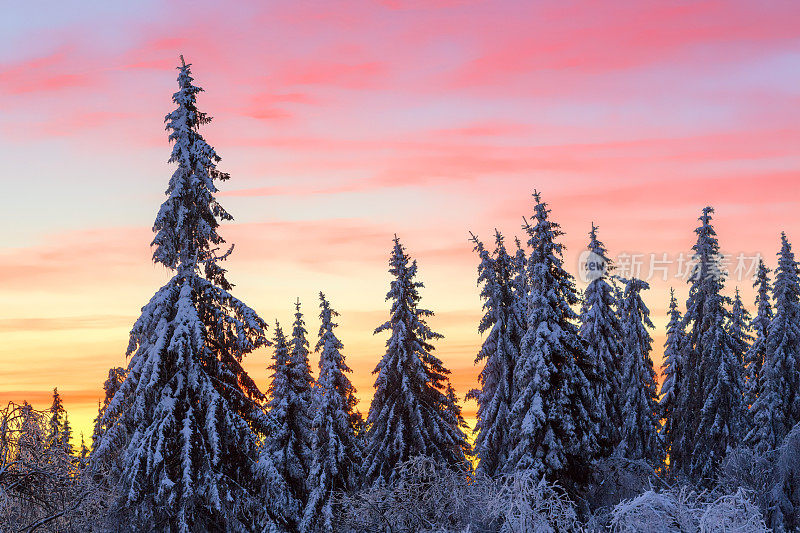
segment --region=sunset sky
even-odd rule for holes
[[[201,133],[223,158],[219,168],[232,174],[219,198],[237,220],[224,226],[221,234],[237,247],[227,265],[235,293],[270,322],[289,326],[295,298],[301,298],[310,332],[317,336],[318,292],[323,290],[341,314],[339,331],[366,413],[372,392],[372,370],[382,354],[386,336],[371,333],[387,317],[388,257],[395,232],[419,264],[424,306],[437,312],[430,325],[446,337],[436,345],[461,396],[477,384],[473,359],[482,339],[476,328],[481,309],[469,230],[491,244],[495,227],[512,239],[532,209],[531,191],[538,189],[563,228],[567,268],[574,273],[593,221],[612,256],[643,253],[646,278],[651,253],[673,259],[690,250],[701,207],[715,206],[715,224],[724,252],[751,257],[760,252],[772,268],[782,229],[800,249],[800,4],[795,1],[667,1],[663,2],[390,0],[334,2],[0,2],[0,127],[3,193],[0,245],[0,399],[47,405],[53,386],[62,392],[74,428],[88,437],[108,367],[124,365],[128,333],[141,308],[170,275],[151,261],[151,225],[172,171],[163,117],[171,110],[179,54],[184,54],[200,87],[199,107],[215,118]],[[672,264],[668,281],[654,280],[646,297],[655,321],[654,360],[660,366],[669,286],[684,300],[688,289]],[[250,354],[246,366],[264,390],[269,352]],[[738,284],[752,310],[752,282],[730,280],[729,289]]]

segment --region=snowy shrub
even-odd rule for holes
[[[619,533],[631,533],[645,531],[655,533],[700,533],[723,532],[756,533],[767,531],[761,512],[756,504],[752,502],[747,492],[741,489],[732,494],[724,495],[716,499],[708,500],[704,495],[684,488],[679,490],[675,490],[660,492],[648,491],[633,499],[622,502],[613,509],[611,523],[612,531]]]
[[[719,490],[727,492],[734,492],[741,488],[747,490],[753,500],[759,507],[762,513],[766,514],[772,503],[771,490],[774,484],[774,462],[770,454],[763,454],[749,447],[738,447],[729,452],[720,467]]]
[[[475,476],[457,472],[428,458],[418,457],[400,464],[396,482],[390,486],[380,485],[342,498],[343,515],[340,519],[339,531],[353,532],[402,532],[453,533],[465,531],[488,533],[565,532],[579,530],[579,525],[574,507],[564,491],[557,485],[535,478],[532,472],[522,472],[494,480],[481,475]]]
[[[635,461],[619,457],[609,457],[609,458],[598,461],[594,469],[594,473],[585,493],[585,498],[591,510],[595,511],[607,509],[609,510],[623,500],[634,498],[645,491],[663,484],[656,474],[652,467],[643,460]]]
[[[573,503],[566,494],[558,485],[535,477],[531,471],[522,471],[513,475],[502,477],[493,485],[494,493],[485,498],[482,510],[491,523],[500,524],[500,533],[522,533],[531,531],[542,532],[562,532],[579,530],[579,524]]]
[[[696,501],[697,497],[695,493],[684,489],[679,491],[659,493],[649,490],[630,500],[623,501],[613,509],[611,523],[613,532],[624,533],[631,533],[645,531],[656,533],[683,532],[696,531]]]
[[[783,527],[787,530],[793,530],[800,529],[800,422],[793,428],[784,440],[778,451],[775,468],[776,482],[771,493],[774,500],[774,511],[771,517],[771,525],[776,529]]]
[[[748,492],[740,488],[736,493],[723,496],[706,505],[699,519],[699,531],[703,533],[721,532],[754,533],[767,531],[760,508],[750,499]]]
[[[419,456],[399,464],[395,482],[390,485],[380,484],[351,495],[344,496],[341,503],[344,510],[341,530],[355,532],[420,532],[459,531],[469,508],[468,481],[466,474],[458,474],[448,467],[438,464],[431,459]]]
[[[50,429],[50,411],[37,411],[26,403],[21,405],[10,403],[0,411],[0,532],[25,530],[34,525],[45,531],[49,530],[68,531],[70,519],[87,494],[79,482],[78,461],[61,445],[54,445],[55,441],[48,437]]]

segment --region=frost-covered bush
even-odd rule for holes
[[[35,525],[43,531],[70,531],[70,520],[87,493],[79,482],[79,464],[76,458],[49,436],[51,412],[36,410],[27,403],[21,405],[10,403],[0,411],[0,532],[23,530]]]
[[[513,475],[502,477],[488,487],[493,491],[483,497],[481,510],[485,512],[491,523],[499,525],[501,533],[548,532],[562,532],[578,530],[579,524],[573,503],[559,486],[541,479],[537,480],[531,472],[522,471]]]
[[[592,477],[585,494],[585,498],[591,510],[597,512],[611,509],[622,501],[633,498],[654,487],[662,487],[663,483],[657,475],[652,467],[643,460],[635,461],[619,457],[610,457],[597,462]]]
[[[653,533],[666,533],[680,531],[696,531],[696,494],[685,489],[680,491],[659,493],[649,490],[634,498],[620,503],[613,510],[611,523],[613,531],[620,533],[631,533],[643,531],[649,531]]]
[[[703,533],[724,532],[751,533],[768,532],[760,509],[751,499],[751,494],[741,488],[734,493],[722,496],[702,507],[702,514],[699,519],[699,531]]]
[[[467,522],[467,516],[471,507],[470,480],[466,473],[460,474],[425,457],[416,457],[398,465],[396,481],[390,485],[382,484],[342,497],[343,515],[340,519],[340,530],[351,532],[423,532],[460,531]]]
[[[453,533],[465,531],[488,533],[567,532],[579,529],[579,525],[573,504],[562,489],[556,485],[536,478],[528,471],[496,479],[465,473],[459,473],[428,458],[417,457],[399,465],[397,482],[389,486],[379,485],[354,494],[341,497],[343,515],[339,517],[339,532],[402,532]]]
[[[772,504],[772,497],[771,492],[775,482],[773,454],[764,454],[747,447],[738,447],[729,452],[721,464],[719,479],[719,490],[728,493],[736,492],[740,488],[747,490],[751,498],[759,507],[765,515]]]
[[[774,501],[774,511],[771,517],[771,524],[775,529],[784,528],[789,531],[800,529],[800,422],[793,428],[784,440],[778,451],[775,467],[776,482],[771,493]]]
[[[613,509],[611,522],[612,530],[617,533],[631,533],[645,531],[655,533],[706,533],[717,532],[758,533],[767,531],[761,511],[742,488],[731,494],[725,495],[714,499],[684,488],[661,492],[647,491],[633,499],[622,502]]]

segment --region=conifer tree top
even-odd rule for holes
[[[153,260],[171,269],[183,268],[191,272],[204,265],[207,277],[226,289],[230,288],[224,277],[224,271],[215,263],[227,254],[217,257],[216,248],[225,242],[217,231],[220,220],[232,220],[232,216],[220,205],[214,196],[218,191],[214,180],[226,180],[229,176],[215,168],[221,158],[199,133],[199,127],[210,122],[212,118],[197,108],[196,96],[203,89],[193,84],[190,64],[186,64],[182,58],[177,80],[179,88],[172,98],[177,107],[165,117],[166,129],[174,146],[168,162],[178,164],[166,191],[167,199],[162,203],[152,229],[156,234],[151,244],[154,248]]]
[[[591,225],[591,229],[589,233],[590,240],[589,241],[588,250],[600,257],[607,263],[611,262],[610,261],[607,256],[607,251],[604,244],[598,239],[597,234],[597,230],[600,228],[592,222]]]
[[[697,235],[697,240],[692,249],[698,262],[689,279],[690,282],[701,282],[707,280],[713,280],[722,286],[724,274],[719,268],[718,260],[719,246],[715,231],[711,223],[714,210],[712,207],[708,206],[703,208],[701,216],[697,219],[702,223],[694,230]]]

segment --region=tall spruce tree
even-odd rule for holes
[[[263,446],[259,464],[264,476],[268,479],[278,477],[274,487],[284,489],[273,494],[276,522],[290,531],[298,531],[307,495],[308,466],[310,458],[309,436],[311,427],[310,406],[305,403],[308,399],[305,394],[309,389],[309,383],[303,379],[297,380],[298,376],[304,374],[294,369],[295,343],[287,339],[280,325],[276,322],[273,344],[274,348],[271,381],[268,391],[268,409],[270,429]],[[303,330],[301,323],[295,330]],[[304,349],[300,340],[300,352]]]
[[[480,259],[478,270],[478,284],[482,286],[481,293],[484,314],[477,328],[481,334],[489,331],[475,360],[476,364],[484,361],[484,366],[478,378],[481,388],[470,392],[470,396],[476,399],[478,404],[476,428],[475,453],[479,459],[478,470],[483,473],[492,476],[502,470],[509,453],[509,441],[510,415],[513,399],[513,369],[517,358],[523,327],[517,311],[513,284],[515,260],[506,251],[502,235],[496,231],[494,255],[490,255],[481,242],[474,236],[475,249]]]
[[[774,315],[771,300],[772,293],[769,278],[769,270],[761,259],[759,261],[756,279],[753,286],[756,290],[756,314],[750,325],[752,332],[752,342],[744,357],[745,371],[745,405],[748,409],[748,430],[752,430],[753,425],[752,408],[758,396],[758,389],[763,366],[766,354],[768,331],[769,325]]]
[[[786,235],[782,233],[778,264],[775,274],[773,291],[775,307],[773,317],[768,327],[765,357],[759,383],[759,395],[752,407],[753,426],[746,440],[762,452],[776,449],[791,430],[800,420],[800,282],[797,263]]]
[[[558,224],[549,219],[550,210],[535,191],[534,224],[524,226],[529,234],[530,255],[527,260],[528,289],[526,330],[514,372],[515,400],[512,411],[512,451],[506,466],[507,471],[532,470],[535,476],[561,482],[571,490],[578,489],[587,479],[590,463],[597,453],[598,420],[600,416],[593,398],[595,370],[587,367],[586,353],[575,323],[577,316],[571,307],[579,302],[572,276],[563,268],[562,247],[555,239],[562,234]]]
[[[59,439],[59,443],[63,450],[66,455],[71,456],[74,454],[74,447],[71,442],[73,433],[69,420],[68,413],[65,413],[63,426],[62,427],[61,434]]]
[[[710,349],[702,363],[702,375],[703,405],[700,413],[698,431],[692,463],[692,477],[702,486],[709,486],[714,480],[717,466],[730,450],[741,443],[744,419],[743,390],[743,368],[742,363],[735,353],[736,345],[727,328],[727,316],[720,314],[714,327],[710,328],[706,334],[708,338],[703,344]]]
[[[683,421],[684,427],[679,439],[673,439],[670,455],[671,469],[676,475],[687,476],[693,481],[698,481],[698,471],[706,471],[703,462],[720,458],[695,457],[695,452],[704,447],[700,441],[710,437],[700,433],[701,417],[711,385],[709,376],[717,373],[720,357],[725,351],[724,345],[731,344],[726,340],[717,336],[718,329],[725,329],[727,312],[724,306],[725,301],[721,294],[724,284],[718,241],[712,223],[713,207],[704,207],[699,218],[700,224],[695,230],[697,237],[693,250],[693,266],[688,279],[690,286],[683,322],[683,327],[686,333],[686,344],[683,358],[685,371],[681,388],[682,399],[677,406],[675,417]]]
[[[683,447],[675,458],[679,459],[684,473],[694,482],[704,487],[712,483],[718,465],[730,448],[740,443],[743,424],[743,363],[735,355],[735,344],[729,329],[731,318],[728,307],[730,299],[722,295],[727,272],[723,268],[716,234],[711,223],[713,208],[705,207],[700,218],[701,225],[696,229],[697,241],[693,248],[695,265],[689,279],[691,284],[684,319],[687,335],[686,364],[689,396],[685,412],[687,430],[684,434]]]
[[[642,280],[634,278],[625,280],[623,300],[620,305],[623,338],[622,363],[622,377],[624,404],[622,411],[621,439],[614,454],[633,460],[644,460],[656,468],[660,467],[664,459],[663,443],[659,435],[659,420],[657,386],[657,381],[651,357],[652,341],[648,331],[653,325],[649,317],[650,313],[641,297],[641,291],[649,289],[649,284]]]
[[[429,328],[426,319],[434,312],[418,307],[420,299],[419,289],[425,286],[414,279],[417,273],[416,261],[412,262],[395,235],[389,270],[393,277],[386,299],[392,301],[389,321],[376,328],[375,333],[386,331],[390,333],[385,354],[372,373],[377,374],[374,394],[367,420],[368,430],[364,467],[365,478],[372,483],[392,482],[397,476],[397,464],[415,456],[426,456],[459,470],[468,468],[467,456],[470,448],[464,433],[453,415],[455,409],[444,393],[449,372],[433,353],[434,346],[429,342],[443,337]]]
[[[586,345],[586,357],[597,370],[597,377],[594,394],[599,412],[605,414],[600,418],[599,447],[599,456],[609,456],[620,441],[620,429],[623,425],[622,410],[625,404],[623,381],[622,350],[622,325],[617,309],[617,304],[613,288],[609,283],[607,276],[611,269],[611,263],[604,245],[597,237],[597,227],[592,223],[588,248],[595,260],[603,260],[605,267],[601,274],[590,281],[584,293],[580,316],[580,335]]]
[[[219,221],[232,219],[215,198],[216,181],[229,178],[215,167],[220,158],[197,130],[211,118],[196,108],[196,96],[202,89],[194,85],[189,65],[181,63],[178,76],[178,91],[172,96],[177,108],[164,119],[173,147],[169,162],[177,164],[154,224],[154,261],[175,272],[173,277],[152,298],[133,327],[127,353],[132,355],[125,380],[105,411],[102,424],[107,427],[95,454],[98,461],[113,462],[112,483],[116,486],[117,508],[126,527],[179,531],[246,530],[258,527],[264,505],[256,501],[256,461],[259,444],[256,432],[266,431],[266,419],[259,405],[263,396],[241,365],[243,355],[269,343],[264,336],[265,324],[253,310],[227,292],[231,287],[219,262],[229,251],[221,257],[216,249],[225,242],[217,232]]]
[[[320,315],[321,323],[318,341],[315,348],[320,355],[318,385],[315,400],[312,441],[312,458],[309,479],[312,485],[300,530],[333,532],[335,528],[335,509],[334,494],[340,491],[350,491],[356,488],[360,470],[361,458],[360,442],[357,438],[356,431],[361,425],[361,416],[356,407],[357,401],[354,388],[346,374],[351,372],[342,353],[344,346],[333,331],[337,326],[333,319],[339,315],[330,305],[324,294],[320,292]]]
[[[309,358],[310,348],[299,298],[295,304],[295,311],[290,342],[289,375],[289,404],[295,415],[291,420],[291,429],[297,437],[298,449],[298,456],[301,460],[306,477],[311,469],[312,423],[314,418],[315,382],[311,374],[310,362]],[[310,487],[306,484],[302,500],[305,505]]]
[[[84,436],[82,431],[81,433],[80,446],[78,450],[78,455],[77,460],[79,468],[83,469],[88,465],[89,461],[89,448],[86,446]]]
[[[527,277],[527,255],[525,250],[522,246],[520,239],[515,237],[516,252],[513,258],[512,265],[513,274],[511,280],[514,308],[517,320],[522,330],[520,335],[524,335],[527,322],[527,307],[529,288]]]
[[[739,425],[739,434],[741,438],[745,437],[751,427],[749,412],[748,383],[747,373],[749,364],[748,359],[754,338],[751,333],[753,321],[752,316],[743,303],[738,287],[736,287],[732,303],[728,326],[729,335],[732,343],[731,347],[734,359],[736,361],[735,376],[738,381],[736,385],[742,395]]]
[[[52,400],[50,410],[50,418],[48,422],[48,432],[47,439],[50,446],[63,446],[64,434],[64,427],[66,412],[60,395],[57,388],[53,388]]]
[[[663,424],[661,432],[666,451],[672,458],[672,448],[678,449],[675,443],[681,443],[685,437],[684,433],[685,427],[682,415],[685,410],[686,394],[685,365],[683,358],[685,353],[686,339],[682,318],[675,295],[674,290],[670,288],[670,298],[667,329],[662,370],[664,379],[660,393],[659,412]],[[673,466],[671,458],[669,466]]]
[[[746,360],[746,355],[753,339],[752,335],[750,334],[752,317],[742,301],[738,287],[737,287],[733,298],[728,328],[732,343],[732,347],[735,357],[743,367]]]
[[[108,372],[108,376],[103,386],[104,390],[104,396],[102,403],[98,402],[98,413],[94,420],[94,428],[92,436],[92,451],[96,448],[101,440],[107,429],[107,424],[113,423],[113,421],[105,421],[105,414],[112,399],[123,383],[126,373],[124,368],[120,367],[111,367]]]

